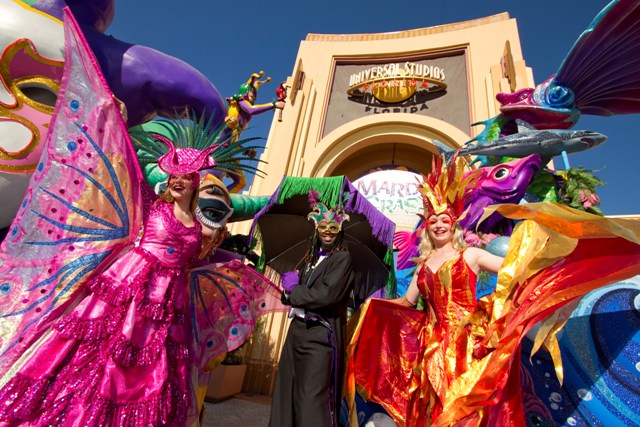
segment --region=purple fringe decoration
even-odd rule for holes
[[[360,213],[366,217],[372,229],[372,233],[376,238],[379,241],[389,248],[393,246],[393,236],[395,232],[395,224],[370,203],[363,194],[362,194],[353,186],[349,180],[345,177],[345,186],[348,190],[350,194],[350,198],[345,204],[345,210],[348,212]]]
[[[264,207],[254,215],[253,221],[250,230],[248,234],[248,239],[251,240],[255,233],[255,230],[258,224],[259,218],[266,213],[275,205],[278,200],[278,196],[280,192],[283,185],[284,181],[287,177],[285,177],[280,183],[277,188]],[[251,244],[250,240],[248,243]]]

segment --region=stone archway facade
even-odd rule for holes
[[[482,126],[473,127],[473,123],[484,121],[498,114],[496,94],[534,86],[532,70],[526,66],[521,52],[516,20],[503,13],[479,19],[426,28],[388,33],[339,35],[323,34],[310,34],[301,43],[292,74],[286,81],[289,94],[285,110],[274,117],[262,159],[267,165],[267,177],[255,179],[247,193],[251,195],[268,195],[273,193],[283,176],[324,176],[344,174],[352,178],[377,163],[404,165],[421,172],[429,171],[431,155],[438,152],[432,141],[436,139],[453,148],[460,146],[483,130]],[[249,224],[236,224],[233,231],[242,232],[248,230]]]
[[[292,74],[286,81],[289,95],[285,111],[274,116],[262,161],[266,162],[266,177],[255,179],[247,193],[256,196],[272,195],[284,175],[317,177],[345,175],[352,181],[380,166],[394,166],[419,173],[428,173],[433,155],[438,153],[434,139],[455,150],[484,129],[472,126],[498,114],[496,94],[535,86],[531,69],[526,66],[521,50],[516,21],[504,13],[479,19],[427,28],[387,33],[342,35],[310,34],[301,43]],[[261,335],[252,349],[243,391],[271,395],[281,348],[288,325],[286,315],[267,315],[261,327]],[[232,224],[232,232],[246,234],[250,227],[250,221]]]

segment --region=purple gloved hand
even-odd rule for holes
[[[295,285],[297,285],[299,281],[299,273],[296,271],[290,271],[284,273],[281,277],[281,283],[284,290],[288,293],[290,293]]]

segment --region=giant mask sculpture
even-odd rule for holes
[[[13,218],[27,187],[31,174],[37,166],[41,153],[41,145],[47,133],[57,95],[63,68],[63,49],[64,43],[61,23],[56,19],[33,10],[16,1],[5,1],[0,4],[0,193],[4,204],[0,210],[0,228],[6,227]]]

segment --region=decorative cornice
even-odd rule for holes
[[[499,14],[467,21],[411,30],[382,33],[356,34],[319,34],[311,33],[307,35],[305,41],[331,42],[350,42],[373,41],[389,40],[416,37],[461,30],[504,21],[511,19],[507,11]]]

